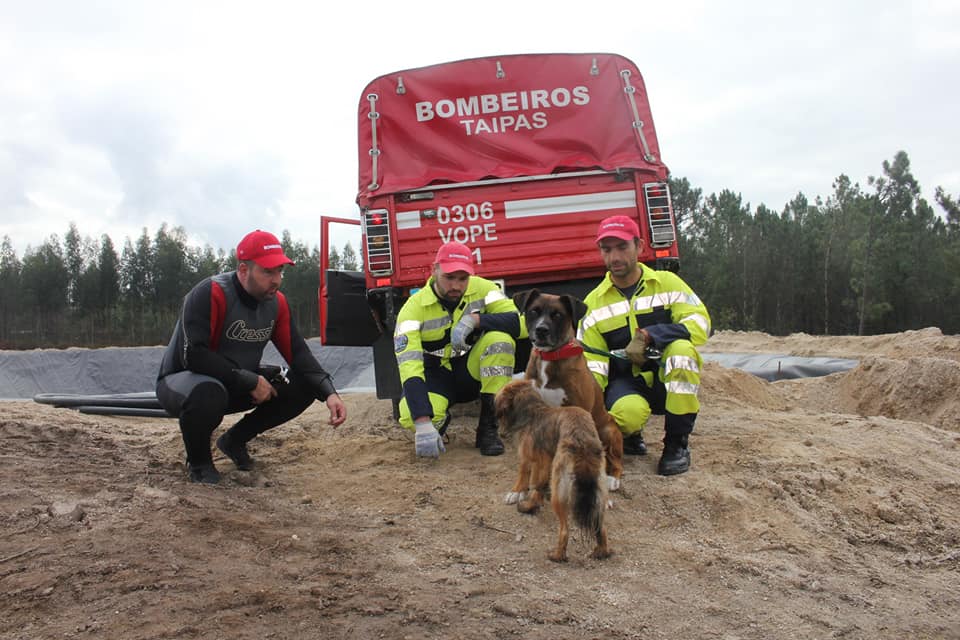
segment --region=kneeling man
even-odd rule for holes
[[[640,345],[639,352],[650,345],[663,353],[661,358],[644,361],[641,355],[631,360],[586,352],[588,366],[605,392],[605,404],[624,436],[624,454],[640,455],[647,453],[642,433],[651,413],[665,414],[664,449],[657,468],[660,476],[686,473],[690,465],[689,435],[692,431],[699,409],[698,394],[702,361],[696,347],[705,343],[710,333],[710,319],[706,307],[687,284],[673,272],[654,270],[639,262],[640,232],[634,220],[626,216],[613,216],[602,221],[597,234],[597,244],[608,271],[604,279],[584,300],[588,310],[581,322],[577,337],[588,347],[607,353]]]

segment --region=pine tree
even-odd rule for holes
[[[351,244],[347,242],[343,250],[341,261],[341,270],[352,271],[357,271],[359,266],[357,256]]]
[[[5,235],[0,246],[0,349],[11,340],[12,329],[17,316],[16,310],[20,308],[19,303],[21,286],[20,282],[21,272],[21,265],[9,236]]]

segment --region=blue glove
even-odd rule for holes
[[[415,448],[417,457],[430,457],[439,458],[440,453],[446,451],[441,437],[429,418],[425,418],[415,421]]]
[[[468,313],[463,315],[459,321],[454,327],[451,332],[451,346],[454,354],[462,354],[468,351],[470,347],[467,343],[467,339],[477,326],[478,322],[472,313]]]

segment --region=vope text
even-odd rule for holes
[[[448,206],[442,205],[436,208],[437,222],[442,226],[437,230],[442,242],[455,241],[470,245],[480,240],[487,242],[497,241],[496,222],[482,222],[493,219],[494,215],[493,203],[487,201],[479,203],[456,204]],[[481,261],[479,249],[475,249],[478,263]]]

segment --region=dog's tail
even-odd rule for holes
[[[562,443],[570,454],[568,459],[573,459],[571,482],[565,487],[570,493],[568,499],[576,526],[590,535],[596,535],[602,530],[607,497],[606,496],[607,484],[605,474],[605,461],[603,447],[595,432],[581,432]]]

